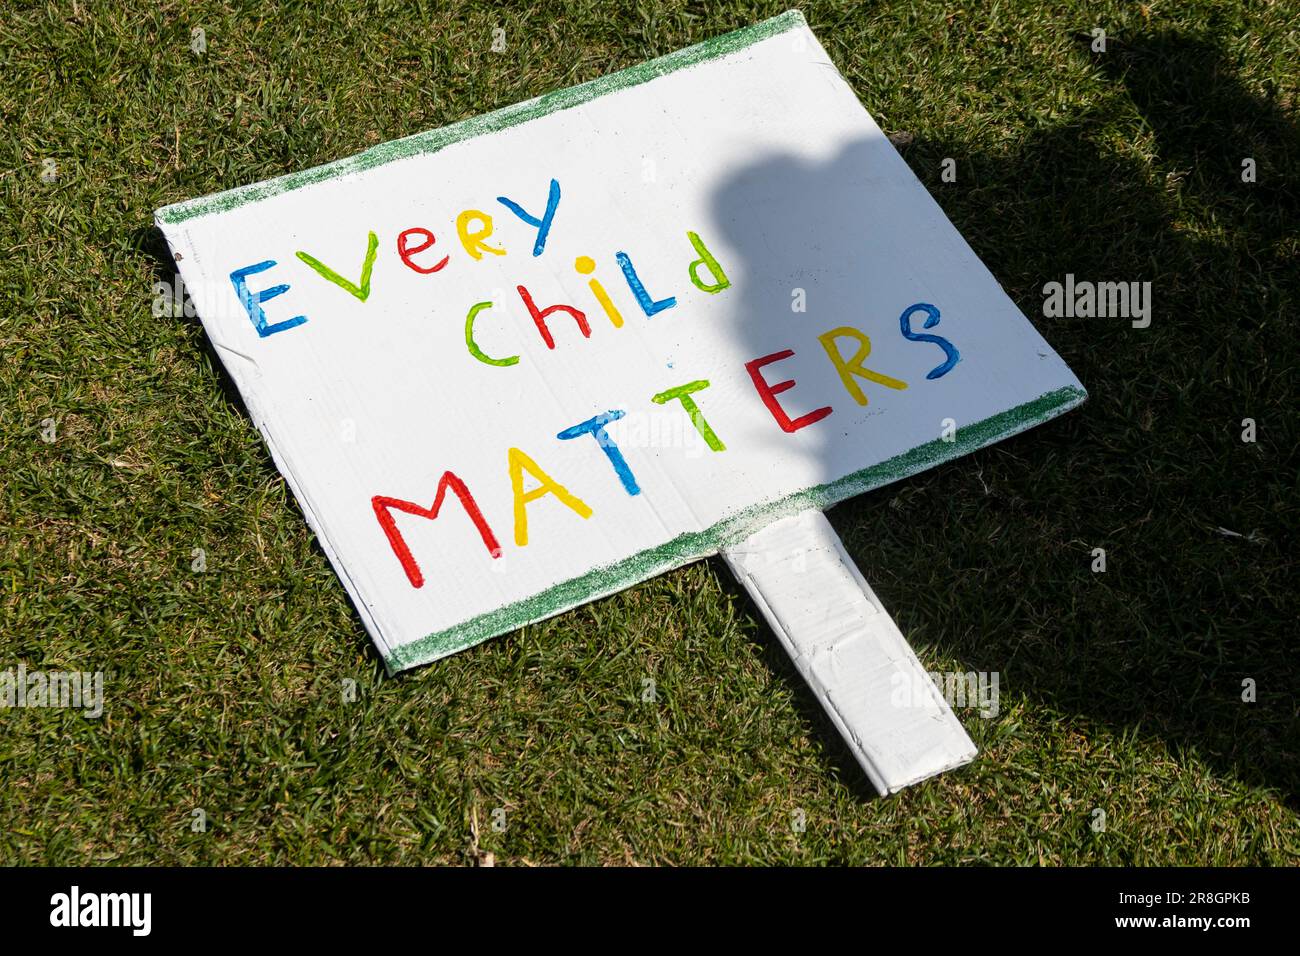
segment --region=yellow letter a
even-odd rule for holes
[[[515,540],[518,546],[526,546],[528,541],[526,504],[552,493],[564,504],[585,519],[592,515],[591,508],[544,472],[529,456],[519,449],[511,447],[508,451],[509,471],[514,496]],[[523,489],[523,469],[527,471],[542,484],[527,493]]]

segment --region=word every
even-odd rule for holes
[[[256,291],[249,287],[249,278],[277,267],[277,260],[268,259],[233,270],[228,276],[238,299],[260,337],[267,337],[307,324],[308,316],[298,315],[276,322],[268,321],[263,305],[291,290],[286,282]],[[399,261],[420,276],[439,273],[451,263],[451,252],[438,258],[436,234],[424,226],[411,226],[396,234],[395,249]],[[303,249],[295,252],[296,257],[324,279],[364,303],[370,298],[374,268],[381,245],[377,234],[371,230],[356,282]],[[455,216],[455,232],[461,248],[471,260],[507,256],[507,249],[490,241],[496,231],[492,215],[480,209],[467,209]],[[531,255],[537,257],[543,255],[562,196],[559,181],[551,178],[544,212],[536,217],[511,198],[499,195],[497,202],[535,231]],[[688,230],[685,235],[698,257],[689,264],[687,271],[693,286],[708,294],[718,294],[732,284],[698,234]],[[556,346],[546,319],[560,311],[572,316],[583,336],[590,338],[591,329],[586,312],[566,303],[540,307],[524,284],[518,284],[516,290],[549,350]],[[676,296],[654,297],[648,290],[628,252],[618,251],[613,256],[638,307],[647,318],[677,306]],[[574,271],[588,278],[588,285],[596,302],[615,329],[624,326],[624,316],[601,281],[595,277],[596,261],[585,255],[575,258]],[[493,359],[474,340],[474,324],[479,314],[494,305],[489,300],[472,305],[466,320],[466,343],[471,356],[486,364],[505,368],[519,362],[519,355]]]
[[[398,527],[394,511],[429,520],[436,519],[450,490],[471,520],[491,559],[501,558],[503,552],[497,536],[464,481],[449,469],[442,474],[431,506],[379,494],[371,499],[373,511],[412,587],[419,588],[424,585],[424,575]],[[519,547],[528,546],[528,505],[550,495],[585,521],[594,513],[589,505],[543,469],[523,450],[511,446],[507,451],[507,470],[513,496],[514,542]],[[893,390],[907,390],[908,383],[863,364],[872,352],[870,336],[851,326],[840,326],[817,337],[848,394],[862,407],[869,403],[862,381]],[[767,369],[796,355],[793,349],[785,349],[746,362],[744,367],[757,395],[782,431],[789,434],[818,423],[834,413],[828,405],[793,418],[777,397],[796,387],[793,379],[771,381]],[[633,470],[605,427],[627,415],[625,409],[611,409],[557,432],[556,440],[569,441],[591,436],[627,495],[638,496],[642,491]],[[695,396],[710,386],[708,379],[697,379],[666,389],[648,398],[659,406],[676,400],[712,453],[724,453],[727,446],[708,421]],[[908,340],[934,345],[943,350],[946,359],[927,374],[927,379],[936,379],[948,373],[961,358],[958,349],[942,336],[914,331],[913,316],[924,314],[923,328],[932,328],[940,322],[940,310],[929,303],[917,303],[906,308],[899,317],[900,333]],[[849,358],[841,351],[840,341],[853,340],[857,346]],[[525,490],[525,472],[538,484]]]

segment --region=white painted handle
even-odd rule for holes
[[[841,543],[834,529],[820,511],[808,511],[773,523],[721,554],[753,599],[877,789],[884,795],[971,761],[977,749]]]

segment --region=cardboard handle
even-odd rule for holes
[[[858,569],[822,512],[807,511],[771,524],[721,554],[750,595],[879,792],[886,794],[971,761],[977,749]]]

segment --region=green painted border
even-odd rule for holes
[[[1081,404],[1088,396],[1082,387],[1066,386],[957,431],[956,441],[933,440],[892,458],[829,483],[801,491],[769,503],[750,506],[700,532],[687,532],[661,545],[554,586],[538,594],[403,645],[383,656],[389,674],[435,661],[517,628],[554,616],[586,602],[609,595],[657,575],[716,553],[778,518],[809,509],[824,510],[851,497],[936,466],[1038,425]]]
[[[327,180],[361,172],[404,158],[432,153],[459,142],[519,125],[627,88],[634,87],[673,72],[735,52],[770,37],[807,24],[801,12],[793,9],[773,18],[620,71],[458,123],[384,143],[350,157],[280,177],[160,208],[154,215],[159,225],[175,225],[200,216],[226,212],[244,205]]]

